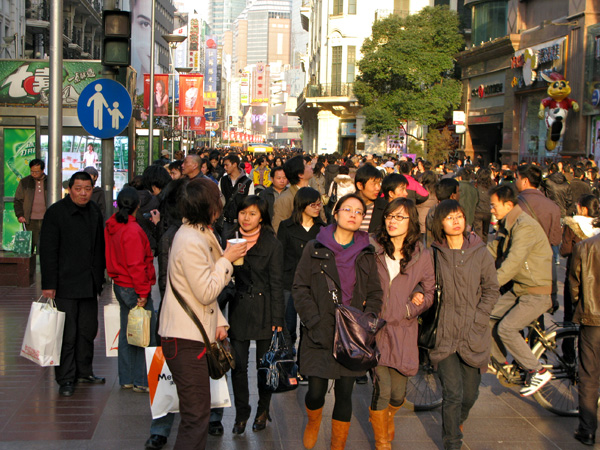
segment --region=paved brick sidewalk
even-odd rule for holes
[[[108,378],[105,386],[79,386],[73,398],[59,398],[52,368],[41,368],[18,356],[20,346],[31,302],[39,297],[39,287],[35,285],[29,288],[0,288],[0,441],[0,449],[114,450],[141,449],[148,436],[151,418],[147,396],[119,389],[116,358],[105,358],[102,318],[100,313],[100,332],[96,341],[95,372]],[[489,449],[533,450],[544,449],[586,449],[571,437],[578,421],[574,418],[562,418],[546,411],[532,399],[522,399],[516,391],[502,387],[492,375],[484,375],[479,398],[465,425],[465,449]],[[208,450],[252,449],[261,450],[302,450],[302,431],[306,421],[303,404],[306,387],[301,386],[297,391],[273,396],[271,415],[273,419],[264,431],[255,434],[249,426],[244,436],[231,435],[234,418],[233,408],[226,409],[224,419],[225,435],[220,438],[209,437]],[[393,449],[441,449],[441,410],[417,413],[402,409],[396,417],[396,438]],[[351,450],[365,450],[374,448],[372,431],[368,420],[371,386],[364,385],[355,387],[352,424],[346,449]],[[329,449],[330,419],[333,398],[330,392],[325,408],[324,420],[315,450]],[[111,301],[112,293],[107,287],[102,296],[99,308]],[[178,421],[165,449],[172,449]],[[250,399],[254,408],[258,399],[255,393]]]

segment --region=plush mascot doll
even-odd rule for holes
[[[548,131],[545,146],[548,151],[554,150],[559,140],[563,137],[565,130],[565,122],[570,109],[576,112],[580,110],[577,102],[568,97],[571,92],[571,88],[563,75],[554,72],[549,75],[542,74],[542,78],[549,83],[547,91],[549,97],[542,100],[540,106],[538,117],[545,120]]]

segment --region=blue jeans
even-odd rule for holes
[[[121,331],[119,335],[118,365],[119,379],[120,385],[131,385],[148,387],[147,376],[147,372],[145,360],[145,348],[130,345],[127,341],[127,329],[128,315],[131,309],[137,306],[137,302],[138,296],[133,288],[123,287],[114,284],[114,289],[115,295],[120,305],[120,321]],[[153,308],[152,300],[149,295],[144,309],[152,311],[152,318],[150,334],[150,346],[155,346],[156,344],[154,337],[156,324],[156,315]]]

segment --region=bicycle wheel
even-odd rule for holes
[[[406,400],[414,405],[414,411],[426,411],[434,409],[440,406],[442,402],[442,387],[438,376],[432,365],[428,363],[421,363],[417,374],[409,378],[407,386]]]
[[[551,343],[550,347],[546,348],[542,342],[537,342],[533,349],[533,353],[552,374],[552,379],[543,387],[533,395],[537,402],[546,409],[558,415],[565,416],[578,416],[578,396],[577,392],[578,374],[578,337],[579,333],[576,328],[571,329],[559,329]]]

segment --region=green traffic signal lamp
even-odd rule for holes
[[[131,61],[131,46],[130,42],[131,32],[131,22],[130,13],[126,11],[114,10],[105,10],[103,13],[103,41],[102,64],[106,66],[119,67],[129,66]]]

